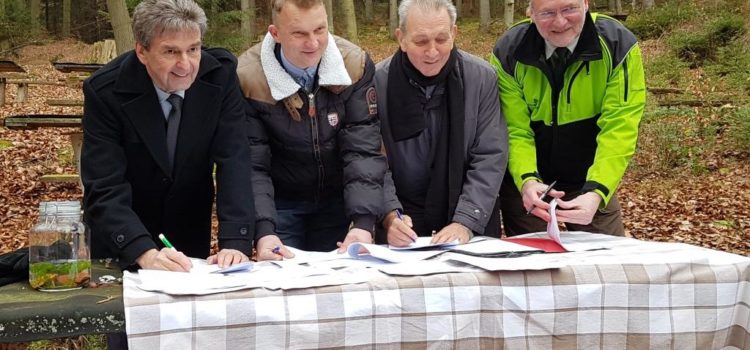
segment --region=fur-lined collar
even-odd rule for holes
[[[262,44],[260,58],[263,71],[271,91],[272,96],[277,102],[296,93],[301,87],[286,71],[276,57],[274,51],[276,43],[271,34],[267,33]],[[323,86],[347,86],[353,83],[347,71],[341,54],[336,44],[333,36],[329,32],[328,37],[328,43],[318,68],[318,85]]]

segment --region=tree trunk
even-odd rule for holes
[[[491,17],[489,0],[480,0],[480,31],[486,33],[489,29]]]
[[[615,5],[616,0],[608,0],[608,8],[610,12],[614,13],[616,10],[616,3]]]
[[[371,22],[373,19],[373,0],[364,0],[364,9],[365,13],[364,16],[366,20],[366,21]]]
[[[504,23],[506,28],[510,28],[513,24],[514,22],[514,18],[515,4],[514,0],[505,0],[504,15]]]
[[[391,38],[395,38],[395,30],[398,26],[398,15],[397,11],[398,7],[398,0],[390,0],[389,7],[389,31]]]
[[[243,36],[245,36],[247,44],[250,44],[254,42],[256,34],[255,30],[256,12],[256,7],[255,0],[241,0],[241,10],[242,14],[241,23],[241,32]]]
[[[455,5],[458,19],[462,17],[463,4],[462,0],[455,0]]]
[[[339,0],[342,11],[344,15],[346,26],[346,30],[345,35],[348,40],[355,44],[359,43],[358,39],[356,18],[356,14],[354,4],[354,0]]]
[[[5,3],[4,1],[0,1],[0,20],[1,20],[5,18],[5,12],[6,14],[5,7]]]
[[[333,4],[332,0],[325,0],[324,3],[326,8],[328,25],[328,29],[331,34],[335,34],[334,25],[333,8]]]
[[[654,0],[644,0],[643,3],[643,5],[645,9],[649,9],[653,8],[655,4],[654,5]]]
[[[30,0],[30,7],[29,9],[32,28],[36,30],[40,28],[40,11],[41,7],[40,0]]]
[[[131,22],[125,2],[125,0],[107,0],[107,6],[114,34],[118,55],[135,48],[135,42],[131,26]]]
[[[622,8],[622,0],[615,0],[615,13],[617,14],[621,14],[623,13]]]
[[[65,38],[70,37],[71,35],[71,0],[63,0],[62,5],[62,21],[61,36]]]

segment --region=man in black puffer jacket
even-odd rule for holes
[[[371,242],[374,225],[383,202],[382,186],[386,163],[382,152],[375,90],[373,84],[374,64],[362,49],[327,32],[326,11],[322,1],[273,0],[273,21],[263,41],[239,56],[238,73],[242,90],[247,101],[248,131],[251,147],[253,170],[253,185],[256,208],[256,248],[259,260],[277,259],[294,256],[284,245],[306,250],[331,251],[339,245],[342,251],[353,241]]]

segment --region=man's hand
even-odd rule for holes
[[[465,226],[459,223],[454,222],[448,225],[442,229],[432,238],[431,243],[444,243],[451,242],[457,239],[459,240],[459,244],[464,244],[468,242],[473,236],[471,230]]]
[[[161,250],[151,249],[143,253],[136,259],[136,263],[143,269],[163,270],[172,271],[186,272],[190,270],[192,266],[190,259],[182,253],[172,248],[162,248]]]
[[[588,192],[569,201],[557,200],[558,206],[556,213],[559,222],[567,222],[575,224],[585,225],[590,224],[600,205],[602,199],[596,192]]]
[[[373,242],[371,233],[365,230],[357,228],[352,228],[347,234],[343,242],[337,242],[338,249],[338,253],[345,253],[349,245],[355,242],[366,243],[371,243]]]
[[[550,204],[540,199],[541,195],[549,186],[534,180],[531,180],[524,183],[521,193],[524,208],[527,210],[533,209],[530,213],[548,222],[550,221],[549,210],[549,205]],[[565,192],[552,189],[548,193],[547,195],[554,198],[560,198],[564,196]]]
[[[278,260],[293,258],[295,255],[285,247],[279,238],[274,234],[272,235],[267,235],[260,238],[256,244],[257,261],[272,260]]]
[[[216,255],[212,255],[207,258],[207,262],[210,264],[218,264],[220,268],[224,268],[236,264],[249,261],[249,258],[243,253],[238,250],[232,249],[222,249]]]
[[[382,223],[383,228],[386,229],[387,235],[387,241],[389,245],[400,247],[408,246],[412,242],[416,241],[417,235],[412,229],[412,219],[407,215],[402,215],[402,219],[399,219],[396,211],[394,210],[387,214]]]

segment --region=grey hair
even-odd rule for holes
[[[207,18],[202,8],[192,0],[144,0],[136,6],[133,15],[133,31],[136,42],[148,49],[153,38],[167,31],[200,30],[201,40],[207,30]]]
[[[457,13],[455,5],[453,4],[451,0],[403,0],[399,5],[398,9],[399,23],[399,27],[402,32],[406,32],[406,20],[408,13],[411,8],[416,7],[426,12],[436,12],[446,8],[451,21],[451,26],[456,24]]]

